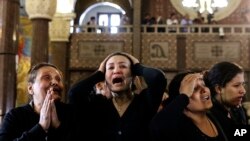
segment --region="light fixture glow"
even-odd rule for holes
[[[227,6],[228,4],[228,0],[213,0],[213,3],[212,0],[182,0],[182,5],[185,7],[192,8],[190,7],[195,8],[200,8],[198,9],[200,13],[202,13],[206,11],[212,14],[214,12],[214,8],[222,8]]]

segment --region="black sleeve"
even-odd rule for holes
[[[234,107],[230,109],[230,114],[232,119],[235,123],[237,125],[247,125],[247,117],[245,109],[241,106],[239,107]]]
[[[161,141],[166,140],[173,137],[173,136],[177,135],[176,132],[181,125],[185,115],[184,116],[183,112],[185,108],[188,104],[189,103],[189,99],[186,95],[182,94],[181,94],[178,96],[162,110],[154,116],[154,117],[151,122],[150,127],[152,139],[155,141]]]
[[[44,139],[46,138],[46,134],[45,132],[39,124],[35,124],[30,130],[20,129],[27,123],[20,123],[20,115],[19,116],[17,115],[12,111],[11,111],[4,117],[0,131],[0,141],[32,141]],[[25,115],[21,115],[23,116],[24,119],[25,117]],[[24,122],[25,122],[25,120],[21,120]],[[20,131],[21,131],[23,132],[21,134]],[[25,130],[23,131],[21,130]]]
[[[146,93],[145,91],[143,92],[145,92],[147,96],[146,96],[148,100],[151,105],[153,111],[157,111],[162,99],[162,97],[165,91],[167,83],[167,79],[166,79],[164,74],[161,70],[154,68],[144,66],[139,63],[138,63],[134,65],[134,69],[135,75],[142,76],[144,79],[147,85]]]
[[[68,95],[69,97],[69,102],[70,104],[74,104],[78,106],[80,105],[89,103],[91,92],[96,83],[97,83],[104,80],[104,75],[101,71],[97,71],[87,78],[82,80],[75,84],[73,86],[69,91]]]

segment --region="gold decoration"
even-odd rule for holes
[[[69,38],[71,25],[70,24],[71,20],[75,17],[75,14],[73,13],[56,13],[52,21],[51,23],[50,21],[50,27],[49,31],[50,37],[50,41],[68,41]]]

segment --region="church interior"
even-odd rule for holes
[[[107,55],[115,51],[123,51],[132,54],[139,59],[140,62],[146,65],[155,67],[163,70],[169,83],[177,72],[187,69],[200,71],[209,69],[214,64],[221,61],[229,61],[236,62],[244,68],[245,72],[246,90],[247,90],[243,104],[248,110],[248,116],[250,116],[250,83],[248,83],[250,79],[250,0],[0,0],[0,66],[2,69],[0,71],[0,124],[3,117],[10,109],[28,102],[26,77],[31,65],[41,62],[48,62],[57,66],[61,69],[64,76],[65,89],[63,99],[67,103],[67,90],[77,81],[84,78],[97,70],[100,63]],[[190,20],[191,22],[183,23],[182,19]],[[177,22],[170,18],[173,16]]]

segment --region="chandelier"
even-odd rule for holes
[[[219,8],[227,7],[228,5],[228,0],[182,0],[182,4],[184,7],[193,8],[200,12],[201,13],[207,12],[211,14],[212,14]]]

